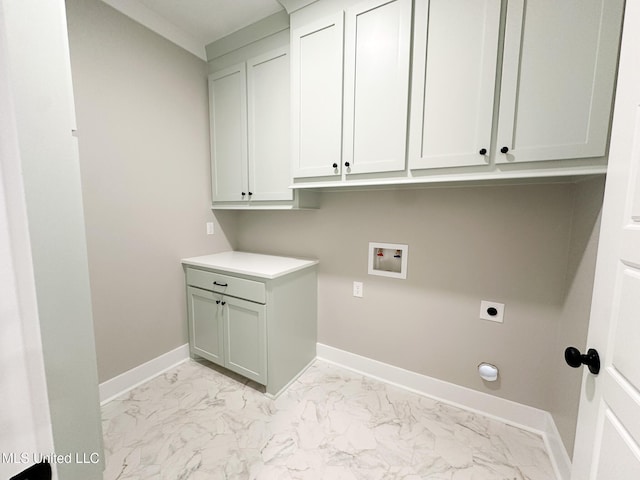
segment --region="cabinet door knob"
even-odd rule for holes
[[[500,151],[501,151],[501,153],[505,154],[509,152],[509,148],[505,146],[503,147],[502,147]]]
[[[332,165],[334,169],[338,167],[338,164],[337,163],[333,163],[333,165]]]
[[[345,162],[345,166],[348,167],[350,167],[350,162]]]
[[[588,366],[590,372],[596,376],[600,370],[600,358],[598,352],[594,349],[588,349],[587,354],[582,354],[576,347],[567,347],[564,354],[566,363],[573,368],[578,368],[583,364]]]
[[[225,305],[227,303],[225,301],[221,301],[221,305]]]
[[[220,300],[216,300],[216,304],[220,304],[221,303]]]
[[[481,148],[479,151],[480,156],[481,155],[485,155],[487,154],[487,150],[485,148]]]
[[[252,192],[248,192],[248,195],[251,196],[254,194]]]
[[[246,192],[241,192],[241,195],[244,197],[246,194]]]

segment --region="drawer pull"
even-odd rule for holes
[[[215,282],[214,280],[213,285],[224,287],[226,287],[229,285],[226,283],[218,283],[216,280]]]

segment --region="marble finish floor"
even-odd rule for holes
[[[318,360],[276,400],[269,400],[249,382],[190,360],[103,406],[102,412],[106,461],[105,480],[187,479],[336,480],[419,480],[556,480],[542,437],[538,435],[363,376]]]

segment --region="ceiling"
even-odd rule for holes
[[[137,0],[175,25],[193,36],[201,40],[205,45],[266,17],[283,9],[277,0]]]
[[[284,9],[277,0],[102,0],[126,15],[202,58],[204,54],[204,46],[212,42]]]

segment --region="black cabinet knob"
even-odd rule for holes
[[[485,148],[481,148],[479,151],[480,156],[481,155],[485,155],[487,154],[487,150]]]
[[[248,192],[248,195],[251,196],[254,194],[252,192]]]
[[[221,305],[225,305],[227,303],[225,301],[221,301]]]
[[[598,353],[595,349],[589,349],[586,354],[582,354],[576,347],[567,347],[564,353],[566,363],[573,368],[578,368],[583,364],[588,366],[590,372],[595,375],[599,374],[600,366],[600,359]]]
[[[500,151],[501,151],[501,153],[505,154],[509,152],[509,148],[505,146],[503,147],[502,147]]]
[[[350,167],[350,162],[345,162],[345,166],[348,167]]]
[[[216,304],[220,304],[221,303],[220,300],[216,300]]]
[[[338,164],[337,163],[333,163],[333,165],[332,165],[334,169],[338,167]]]
[[[241,192],[241,195],[244,197],[246,194],[246,192]]]

